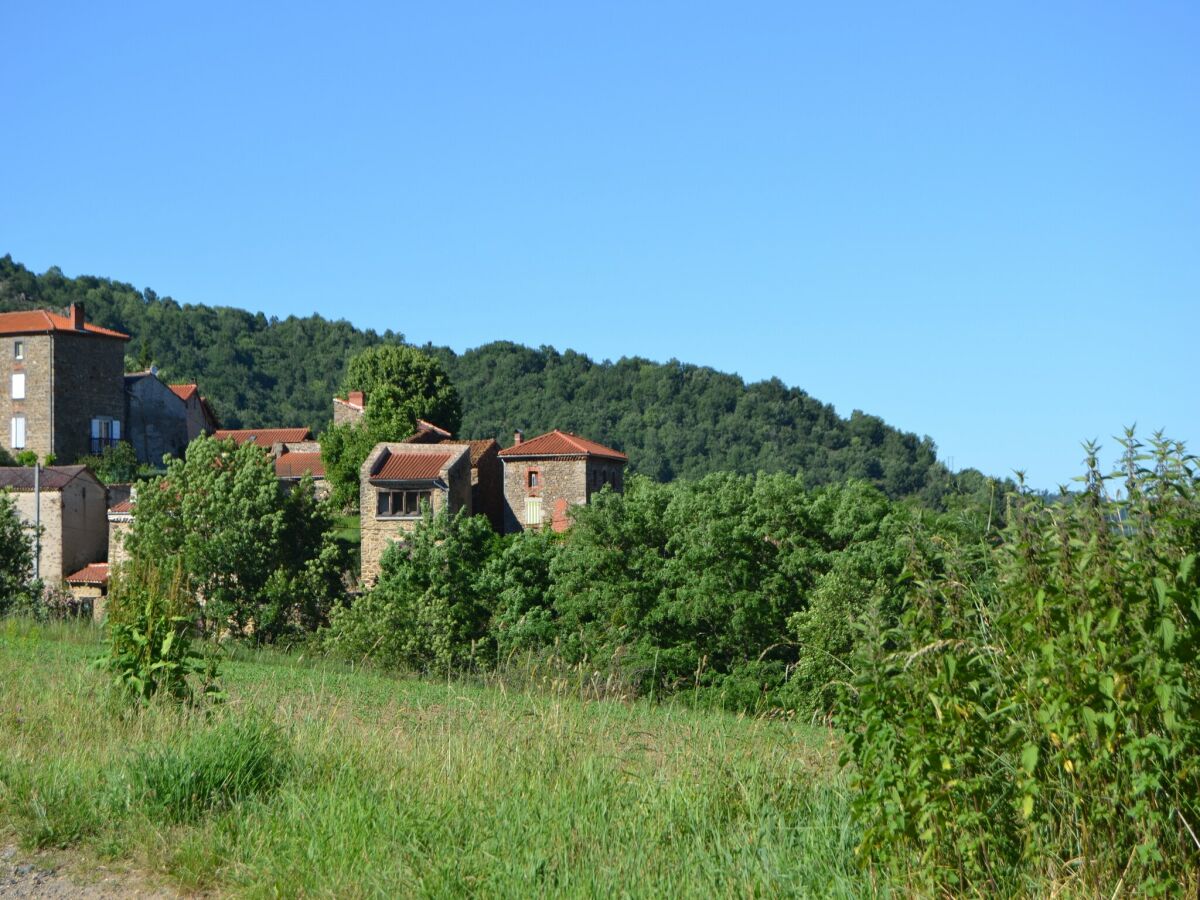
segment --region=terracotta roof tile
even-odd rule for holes
[[[325,470],[320,452],[287,452],[275,459],[275,470],[277,478],[300,478],[309,473],[315,478],[325,478]]]
[[[117,503],[108,508],[108,513],[122,515],[132,515],[134,508],[134,501],[126,500]]]
[[[273,444],[296,442],[311,440],[311,431],[307,428],[271,428],[261,429],[216,430],[213,437],[220,440],[231,439],[238,445],[252,442],[269,450]]]
[[[69,318],[43,310],[0,313],[0,335],[11,335],[58,332],[83,333],[129,341],[131,336],[85,322],[82,332],[72,327]]]
[[[182,400],[186,402],[193,396],[198,394],[198,385],[194,384],[171,384],[167,386]]]
[[[370,480],[375,481],[425,481],[437,479],[453,453],[406,453],[393,451],[385,456]]]
[[[109,580],[109,563],[92,563],[63,579],[69,584],[106,585]]]
[[[468,446],[470,450],[470,462],[473,467],[477,465],[479,461],[493,446],[498,450],[499,446],[494,439],[471,440],[463,441],[441,436],[446,433],[439,429],[435,432],[420,430],[404,439],[403,443],[416,444],[437,444],[451,446]]]
[[[40,489],[44,491],[59,491],[76,478],[85,473],[90,473],[86,466],[43,466],[40,480]],[[30,492],[34,490],[34,467],[0,467],[0,489],[7,489],[17,492]]]
[[[626,462],[628,458],[625,454],[579,436],[556,429],[551,432],[541,435],[500,451],[499,455],[503,458],[531,458],[560,456],[583,457],[592,456]]]

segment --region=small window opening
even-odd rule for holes
[[[16,341],[14,344],[14,360],[24,360],[24,341]]]

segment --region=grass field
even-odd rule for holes
[[[243,652],[223,666],[228,703],[206,715],[157,706],[130,712],[88,662],[99,654],[98,632],[89,626],[44,626],[0,620],[0,826],[27,848],[68,848],[73,855],[129,865],[176,887],[250,896],[857,896],[873,892],[852,858],[854,841],[831,733],[795,723],[749,719],[673,706],[594,701],[466,684],[402,679],[295,656]]]

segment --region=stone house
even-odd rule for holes
[[[187,439],[189,443],[201,434],[213,434],[219,427],[218,421],[206,398],[201,395],[197,384],[193,383],[185,384],[171,384],[167,386],[184,402],[187,415]]]
[[[163,466],[163,456],[182,456],[189,442],[189,418],[187,404],[173,389],[158,378],[156,368],[149,371],[125,374],[127,439],[133,447],[138,462],[156,467]]]
[[[496,531],[503,533],[504,524],[503,509],[503,475],[499,456],[500,446],[494,439],[472,440],[455,440],[449,432],[423,420],[418,420],[418,429],[403,442],[415,444],[438,444],[444,446],[467,446],[470,452],[472,499],[472,514],[486,516]]]
[[[556,531],[566,530],[570,523],[569,512],[572,507],[588,503],[592,495],[606,485],[617,492],[623,489],[624,468],[628,460],[625,454],[571,433],[556,430],[525,441],[520,431],[515,433],[513,446],[500,451],[498,455],[503,465],[504,500],[504,529],[506,533],[549,525]]]
[[[98,622],[105,616],[109,579],[109,563],[92,563],[64,578],[67,589],[81,605],[81,613],[86,615],[89,610],[91,615]]]
[[[49,466],[42,469],[40,475],[40,539],[30,533],[30,541],[37,541],[37,575],[48,585],[56,585],[89,564],[105,561],[108,549],[107,490],[85,466]],[[30,527],[38,520],[38,505],[35,492],[35,471],[33,467],[0,467],[0,490],[12,491],[18,515]]]
[[[0,313],[0,445],[10,452],[33,451],[43,458],[52,453],[59,463],[71,463],[78,457],[99,452],[125,435],[124,352],[130,336],[87,323],[83,304],[73,304],[65,316],[43,310]]]
[[[365,587],[373,584],[379,576],[381,558],[387,547],[415,528],[426,506],[434,515],[442,510],[471,514],[471,486],[470,449],[468,445],[413,444],[397,442],[377,444],[363,464],[360,473],[361,582]]]

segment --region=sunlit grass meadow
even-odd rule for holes
[[[0,624],[0,826],[28,849],[71,848],[72,854],[137,867],[170,886],[252,896],[860,896],[873,890],[854,862],[851,826],[832,733],[793,722],[762,720],[676,706],[577,699],[561,694],[391,677],[297,655],[241,652],[222,666],[228,702],[212,711],[186,712],[163,705],[133,711],[88,663],[100,653],[99,633],[89,626],[41,626],[10,619]]]

